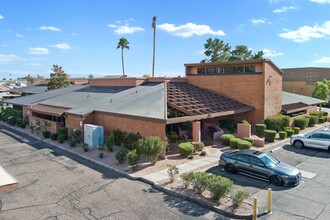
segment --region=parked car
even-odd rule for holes
[[[299,134],[291,136],[290,140],[290,144],[299,149],[303,148],[304,147],[308,147],[321,149],[328,150],[330,151],[330,130],[320,130],[322,131],[317,131],[307,134]]]
[[[268,181],[278,186],[283,185],[298,185],[301,179],[301,173],[297,168],[279,161],[274,157],[270,154],[254,150],[245,150],[241,151],[228,152],[224,153],[220,156],[219,165],[225,169],[229,173],[234,173],[239,172],[246,175],[256,177],[256,178]]]

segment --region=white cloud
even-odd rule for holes
[[[130,27],[127,23],[124,25],[119,26],[114,24],[109,24],[108,27],[116,29],[114,31],[114,32],[119,35],[126,34],[132,34],[136,32],[143,31],[144,29],[140,27],[136,26],[138,27]]]
[[[19,60],[20,59],[17,55],[13,54],[0,54],[0,64],[6,64],[16,60]]]
[[[53,26],[43,26],[38,29],[40,30],[46,30],[58,32],[62,30],[61,29]]]
[[[216,30],[218,31],[213,30],[207,25],[199,25],[192,23],[188,23],[183,25],[177,26],[173,24],[166,23],[164,24],[157,25],[157,28],[166,32],[170,33],[175,36],[184,37],[190,37],[194,35],[196,35],[200,36],[209,34],[211,35],[218,36],[222,36],[226,34],[221,30]]]
[[[313,26],[306,26],[306,25],[299,28],[297,30],[289,31],[288,32],[279,34],[280,37],[290,39],[296,42],[304,42],[309,40],[313,38],[323,38],[327,36],[330,36],[330,21],[326,21],[324,24],[320,25],[317,24]]]
[[[200,54],[198,55],[204,54],[205,50],[198,50],[200,51],[195,51],[195,54]]]
[[[4,18],[0,13],[0,20],[4,19]]]
[[[249,21],[254,25],[265,24],[267,23],[270,24],[272,23],[266,20],[268,19],[264,18],[262,18],[256,19],[254,18]]]
[[[329,3],[330,5],[330,0],[310,0],[311,2],[315,2],[320,4]]]
[[[46,55],[48,54],[48,50],[49,49],[40,47],[37,47],[33,48],[29,48],[29,52],[30,54],[41,55]]]
[[[65,43],[58,43],[60,44],[50,45],[50,47],[58,48],[57,49],[67,50],[71,49],[71,46],[69,44]]]
[[[35,66],[36,67],[41,66],[41,64],[37,63],[29,63],[25,65],[31,66]]]
[[[330,63],[330,57],[323,57],[315,61],[317,63]]]
[[[291,6],[289,7],[284,7],[286,6],[283,7],[279,9],[273,10],[274,13],[281,13],[286,12],[286,11],[295,9],[296,7]]]
[[[280,56],[284,54],[281,52],[277,52],[273,50],[273,51],[269,49],[263,49],[262,51],[264,52],[264,56],[267,57],[269,57]]]
[[[17,33],[16,32],[16,37],[19,38],[23,38],[25,36]]]

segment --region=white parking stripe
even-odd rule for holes
[[[300,171],[302,175],[302,177],[310,179],[314,178],[317,174],[315,173],[307,172],[309,171],[300,170]]]

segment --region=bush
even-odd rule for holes
[[[126,133],[125,131],[124,135],[125,137],[122,142],[123,146],[130,150],[133,150],[136,149],[138,153],[139,151],[139,141],[141,138],[138,134],[132,133]]]
[[[43,131],[43,137],[47,139],[50,137],[51,132],[49,131]]]
[[[276,131],[274,130],[265,130],[265,141],[270,142],[274,142],[276,137]]]
[[[57,140],[58,134],[56,133],[51,133],[50,135],[50,139],[54,141]]]
[[[19,127],[25,129],[26,128],[26,124],[23,123],[19,125]]]
[[[123,142],[127,135],[127,132],[123,132],[118,129],[117,129],[113,131],[114,136],[114,140],[115,144],[120,146]]]
[[[18,127],[21,127],[22,124],[24,124],[23,121],[23,119],[19,118],[17,118],[17,122],[16,123]]]
[[[17,122],[17,117],[13,116],[9,116],[7,120],[7,123],[10,125],[15,126]]]
[[[294,134],[299,134],[300,132],[300,128],[298,127],[294,127],[293,130],[294,130]]]
[[[178,140],[179,136],[174,132],[170,132],[169,137],[169,138],[172,143],[174,143]]]
[[[236,123],[234,120],[230,119],[223,119],[219,120],[219,126],[222,128],[227,128],[232,134],[235,131]]]
[[[318,123],[323,123],[327,121],[327,117],[320,117],[318,121]]]
[[[238,207],[242,204],[244,200],[249,198],[250,194],[247,190],[241,189],[239,189],[236,194],[232,197],[234,207]]]
[[[68,139],[68,128],[66,127],[60,127],[59,129],[58,127],[58,132],[57,132],[59,136],[63,136],[65,141],[66,140]]]
[[[165,149],[165,144],[159,137],[155,136],[150,136],[145,138],[144,137],[141,141],[140,139],[140,144],[141,152],[145,155],[149,162],[153,163],[154,165],[157,161],[159,156]]]
[[[254,139],[247,137],[245,137],[242,139],[251,143],[253,146],[254,140]]]
[[[70,143],[69,143],[71,147],[75,147],[75,146],[77,142],[75,138],[71,138],[70,141]]]
[[[73,139],[75,139],[76,143],[80,143],[81,141],[81,131],[77,129],[73,129],[72,138]]]
[[[87,143],[86,145],[85,142],[82,146],[84,152],[88,152],[89,151],[89,147]]]
[[[110,134],[110,135],[106,137],[106,142],[105,140],[106,148],[107,150],[111,152],[113,151],[113,148],[115,137],[113,133]]]
[[[242,124],[251,124],[245,119],[243,119],[242,122]]]
[[[287,134],[287,137],[291,137],[294,133],[294,130],[290,128],[291,129],[287,129],[285,130]]]
[[[308,126],[310,127],[314,127],[316,123],[317,125],[318,121],[318,116],[310,115],[311,116],[306,116],[306,118],[309,118],[309,122]]]
[[[266,129],[266,125],[264,124],[256,124],[255,127],[256,128],[256,132],[257,136],[262,137],[264,136],[264,132]]]
[[[98,157],[102,159],[104,157],[104,153],[102,152],[101,151],[98,155]]]
[[[170,181],[171,183],[174,182],[175,177],[178,173],[179,175],[179,169],[175,166],[177,165],[167,165],[168,168],[167,173],[168,173],[170,177]]]
[[[302,118],[298,118],[294,120],[295,127],[299,127],[301,130],[305,129],[305,120]]]
[[[224,134],[222,135],[221,135],[220,139],[222,144],[227,145],[225,146],[230,146],[230,139],[236,137],[234,135],[230,134]]]
[[[121,164],[124,162],[127,156],[127,155],[129,152],[126,148],[122,148],[116,153],[115,157],[117,161]]]
[[[309,124],[310,118],[306,117],[304,119],[304,128],[306,128]]]
[[[207,181],[207,188],[210,192],[211,194],[211,198],[216,201],[225,196],[226,194],[230,192],[233,185],[233,182],[227,178],[219,176],[212,174],[213,175],[209,175]]]
[[[194,146],[189,142],[185,142],[187,143],[182,143],[178,145],[179,149],[178,149],[181,156],[187,156],[192,155],[194,151]]]
[[[237,143],[237,142],[241,140],[240,138],[234,138],[236,137],[230,139],[230,147],[236,149],[238,148]]]
[[[205,156],[206,155],[206,151],[205,148],[201,150],[200,156]]]
[[[277,114],[279,115],[270,116],[265,119],[265,123],[268,130],[272,130],[279,131],[284,130],[284,128],[289,126],[290,121],[290,117],[288,116],[283,115],[281,114]]]
[[[310,115],[320,117],[324,116],[323,115],[323,111],[312,111],[314,112],[310,112]]]
[[[193,172],[189,172],[187,173],[181,175],[182,182],[183,180],[183,185],[185,189],[189,187],[188,186],[192,183],[192,181],[194,178],[195,173]]]
[[[62,135],[58,135],[57,140],[59,143],[63,143],[65,139],[65,135],[61,134]]]
[[[131,166],[134,171],[137,167],[138,167],[140,158],[139,159],[139,154],[138,154],[136,149],[133,150],[129,152],[128,152],[127,156],[129,165]]]
[[[240,140],[237,142],[237,146],[239,150],[241,150],[250,149],[252,146],[253,145],[249,142],[244,140]]]
[[[207,186],[208,180],[208,178],[209,174],[204,172],[197,172],[194,174],[194,178],[192,180],[192,186],[195,192],[200,195],[204,192]]]
[[[195,151],[200,151],[204,149],[205,146],[203,142],[192,142],[191,143],[194,147],[194,151],[197,152]]]
[[[328,115],[328,112],[324,111],[319,111],[322,112],[322,116],[325,117],[329,116]]]
[[[280,139],[285,139],[287,136],[287,132],[285,131],[280,131],[279,134]]]
[[[104,146],[97,146],[97,149],[100,151],[104,151],[105,147],[104,149]]]

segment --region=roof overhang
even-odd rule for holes
[[[35,112],[48,115],[55,116],[59,117],[59,116],[63,115],[64,112],[70,109],[70,108],[65,107],[55,106],[43,104],[35,104],[37,105],[33,105],[30,109],[34,112]]]
[[[303,111],[309,108],[310,106],[304,103],[300,102],[296,103],[295,103],[284,105],[282,105],[282,112],[286,114],[291,114],[291,113]]]

